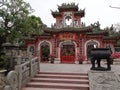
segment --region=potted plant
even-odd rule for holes
[[[55,57],[55,55],[53,54],[48,55],[50,56],[50,63],[54,63]]]
[[[79,64],[82,64],[83,60],[84,62],[85,57],[82,55],[78,54],[78,58]]]

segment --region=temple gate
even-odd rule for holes
[[[37,51],[39,51],[40,59],[41,62],[47,62],[50,60],[48,59],[50,55],[53,55],[55,59],[55,61],[57,60],[61,63],[75,63],[78,61],[82,60],[82,62],[89,60],[89,51],[93,48],[97,47],[102,48],[104,48],[109,44],[113,53],[114,53],[114,45],[115,47],[117,37],[109,37],[109,32],[104,30],[100,29],[100,24],[99,22],[86,26],[85,23],[81,22],[82,17],[86,16],[85,15],[85,9],[79,9],[78,5],[77,5],[74,3],[67,3],[69,4],[63,3],[60,7],[58,4],[58,10],[55,11],[51,11],[52,16],[56,19],[56,22],[49,27],[51,28],[47,27],[43,29],[43,33],[40,35],[36,35],[32,36],[32,39],[27,40],[27,47],[28,51],[32,52],[33,55],[35,55],[34,53]],[[32,48],[29,50],[30,45],[34,47],[34,52]]]

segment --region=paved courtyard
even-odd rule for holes
[[[44,63],[40,63],[40,71],[43,72],[61,72],[74,73],[86,73],[90,71],[91,65],[92,64],[54,64]],[[111,65],[111,71],[113,71],[119,74],[120,74],[120,65]],[[103,66],[106,67],[106,66],[107,65]]]

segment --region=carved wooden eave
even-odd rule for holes
[[[76,28],[69,27],[67,28],[59,28],[61,29],[53,28],[48,28],[44,30],[44,32],[49,33],[58,33],[67,32],[80,33],[92,32],[92,28],[90,27]]]
[[[104,31],[105,32],[97,32],[93,33],[95,32],[89,33],[86,34],[90,36],[96,35],[99,35],[108,36],[108,32]]]
[[[43,32],[43,33],[39,35],[37,34],[33,34],[32,37],[36,37],[43,36],[50,36],[50,33],[47,33]]]
[[[103,41],[107,43],[111,43],[110,42],[115,44],[117,41],[116,42],[117,37],[113,36],[109,37],[105,36],[107,37],[103,37]]]
[[[102,38],[105,40],[115,40],[116,42],[117,38],[116,36],[107,36]]]
[[[73,3],[69,4],[68,2],[68,4],[64,3],[60,6],[58,4],[58,9],[60,12],[65,11],[78,11],[78,5],[76,5]]]
[[[63,16],[62,15],[61,13],[57,11],[52,11],[51,9],[51,13],[54,18],[59,17]]]
[[[84,17],[85,15],[85,8],[84,10],[80,10],[74,13],[75,16],[79,16]]]
[[[41,35],[37,35],[37,34],[33,36],[33,37],[37,39],[38,38],[48,39],[51,38],[51,34],[50,33],[46,33],[44,31]]]

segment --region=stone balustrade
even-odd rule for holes
[[[21,60],[24,58],[18,57],[18,61],[16,67],[15,65],[15,70],[14,71],[10,71],[7,76],[6,79],[6,83],[7,81],[5,88],[4,86],[4,90],[20,90],[21,88],[21,87],[25,86],[26,83],[33,77],[34,77],[35,74],[39,72],[39,61],[38,57],[31,58],[31,56],[27,61],[23,63],[22,64],[19,60],[23,61]]]

